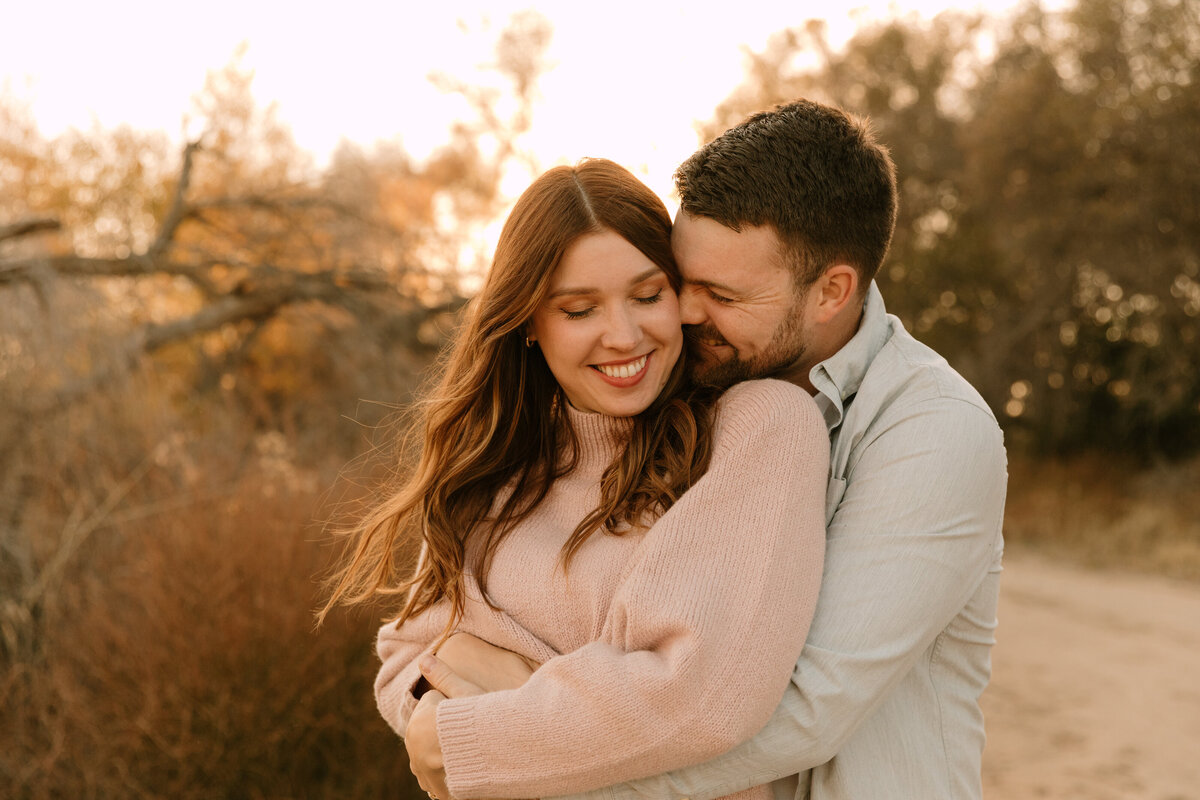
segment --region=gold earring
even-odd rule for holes
[[[532,339],[528,336],[526,336],[524,341],[527,348],[532,348],[533,344],[535,340]]]

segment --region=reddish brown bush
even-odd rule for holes
[[[247,477],[235,496],[186,507],[108,532],[82,554],[40,612],[36,645],[30,658],[0,664],[0,796],[18,798],[71,797],[273,798],[296,797],[423,797],[408,772],[401,742],[379,718],[372,699],[374,617],[336,614],[317,632],[312,628],[317,585],[327,554],[311,524],[315,496],[285,492],[259,477]]]

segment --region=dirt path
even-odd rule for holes
[[[1095,572],[1016,555],[1006,557],[992,682],[983,699],[988,735],[983,774],[986,800],[1125,800],[1200,800],[1200,587],[1153,577]]]

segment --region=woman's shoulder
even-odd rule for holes
[[[804,431],[819,430],[824,435],[824,422],[816,403],[809,393],[799,386],[785,381],[767,378],[743,381],[734,385],[723,393],[717,405],[717,427],[741,429],[751,424],[757,428],[798,429]]]
[[[763,412],[774,410],[782,412],[808,413],[817,411],[816,403],[808,392],[796,385],[782,380],[766,378],[743,381],[733,385],[723,393],[718,404],[719,414],[726,415],[746,411]]]

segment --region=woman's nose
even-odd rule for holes
[[[604,332],[602,336],[602,345],[610,349],[621,351],[631,350],[639,344],[642,338],[642,328],[628,311],[623,310],[615,312],[610,315]]]

